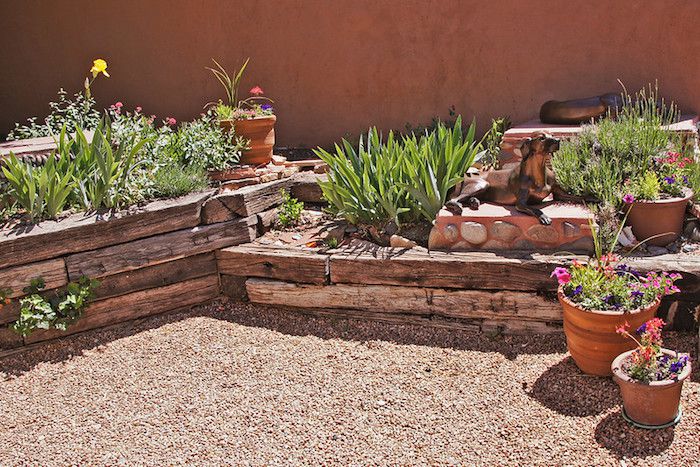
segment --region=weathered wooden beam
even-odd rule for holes
[[[424,252],[386,248],[377,248],[371,251],[357,250],[345,250],[332,255],[330,261],[331,283],[377,284],[466,289],[480,289],[530,291],[555,291],[557,284],[549,275],[560,261],[544,261],[521,255],[511,255],[483,252],[458,253]]]
[[[328,265],[328,257],[309,250],[285,248],[274,248],[251,245],[242,245],[227,248],[217,251],[217,257],[219,272],[226,275],[277,279],[303,283],[322,284],[327,283]]]
[[[246,277],[221,274],[220,277],[221,290],[222,294],[234,300],[241,301],[247,301],[247,295],[245,283],[247,279]]]
[[[192,194],[178,199],[152,202],[135,212],[115,213],[104,218],[97,215],[76,214],[60,221],[47,221],[31,226],[16,226],[9,229],[0,230],[0,265],[6,267],[26,263],[29,256],[33,262],[69,254],[91,250],[131,241],[137,239],[193,227],[200,223],[200,213],[202,204],[212,193],[208,192]]]
[[[105,299],[138,291],[170,285],[180,282],[217,273],[217,266],[214,252],[209,252],[176,260],[104,277],[100,280],[101,284],[97,289],[95,295],[95,300]]]
[[[213,197],[204,204],[201,217],[204,224],[222,222],[241,217],[245,217],[262,212],[276,206],[282,202],[280,193],[282,189],[288,190],[292,183],[291,177],[283,179],[257,185],[247,186],[234,191],[228,191]]]
[[[214,274],[169,285],[162,287],[140,291],[95,302],[90,305],[81,318],[66,331],[50,330],[46,331],[42,330],[36,331],[25,338],[25,343],[29,344],[60,337],[135,319],[142,317],[185,308],[210,301],[219,295],[218,275]]]
[[[0,269],[0,289],[10,289],[9,297],[14,298],[25,295],[23,289],[29,285],[32,279],[43,278],[45,282],[45,290],[58,288],[67,284],[68,280],[65,264],[63,259],[52,259],[54,260],[41,261],[3,269]],[[31,256],[31,252],[26,253]]]
[[[535,294],[509,291],[492,292],[473,290],[449,290],[433,288],[409,287],[382,285],[356,285],[342,284],[323,286],[283,282],[266,279],[250,278],[246,283],[247,294],[251,302],[256,303],[296,307],[334,309],[356,309],[387,313],[398,312],[422,315],[432,315],[450,318],[476,318],[505,319],[512,318],[550,322],[557,322],[562,320],[560,304]]]
[[[70,280],[75,280],[83,275],[95,278],[141,268],[234,245],[252,241],[256,236],[257,216],[253,215],[243,219],[205,226],[200,226],[112,246],[97,250],[74,254],[65,258]]]
[[[302,172],[292,177],[293,182],[290,193],[295,198],[303,202],[318,204],[324,202],[322,190],[318,184],[318,181],[326,181],[328,178],[327,174],[317,174],[310,172]]]

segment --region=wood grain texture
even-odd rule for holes
[[[207,224],[222,222],[241,217],[245,217],[262,212],[276,206],[281,203],[280,191],[284,189],[289,190],[292,183],[291,177],[266,183],[244,187],[234,191],[228,191],[213,197],[204,204],[201,217],[202,223]]]
[[[527,291],[555,291],[557,283],[550,276],[552,271],[562,260],[551,261],[535,259],[521,255],[506,255],[483,252],[460,253],[420,252],[387,248],[377,248],[371,251],[359,250],[346,250],[332,255],[330,261],[331,283],[340,283],[401,285],[421,287]]]
[[[310,172],[302,172],[292,177],[293,183],[290,192],[292,196],[303,202],[319,204],[325,202],[322,191],[318,183],[319,180],[326,181],[328,178],[327,174],[317,174]]]
[[[217,260],[220,274],[239,276],[269,278],[304,283],[325,284],[327,280],[328,268],[328,257],[309,250],[285,248],[274,248],[251,245],[243,245],[226,248],[217,252]]]
[[[236,301],[247,301],[247,294],[245,284],[247,278],[245,277],[228,275],[221,274],[220,277],[220,282],[222,294]]]
[[[494,292],[471,290],[447,290],[443,289],[381,285],[356,285],[342,284],[326,286],[290,283],[265,279],[250,278],[245,284],[250,302],[257,303],[297,307],[333,309],[346,308],[388,313],[393,312],[401,312],[420,315],[432,315],[450,318],[479,318],[502,319],[512,318],[550,322],[560,322],[562,318],[561,308],[557,302],[548,300],[535,294],[509,291]]]
[[[154,289],[149,289],[95,302],[90,305],[82,317],[65,332],[56,330],[36,331],[25,338],[27,344],[48,340],[85,331],[164,312],[188,307],[210,301],[219,295],[219,288],[218,275],[214,274]]]
[[[210,251],[252,241],[256,236],[257,215],[241,219],[222,223],[196,227],[138,240],[131,242],[68,256],[66,262],[70,280],[74,280],[82,275],[96,278],[132,270]]]
[[[29,285],[31,280],[40,277],[44,279],[46,290],[58,288],[66,285],[68,281],[65,264],[63,259],[52,259],[54,260],[41,261],[3,269],[0,270],[0,289],[11,289],[10,297],[13,298],[24,296],[23,289]]]
[[[214,252],[209,252],[176,260],[104,277],[96,291],[95,300],[99,300],[127,294],[142,290],[166,286],[180,282],[217,273],[217,266]]]
[[[0,266],[5,267],[26,263],[30,256],[32,262],[128,242],[137,239],[197,226],[200,222],[200,213],[202,204],[212,193],[193,194],[177,199],[152,202],[135,212],[110,214],[108,218],[92,215],[76,214],[59,221],[45,221],[33,226],[17,227],[0,230]]]

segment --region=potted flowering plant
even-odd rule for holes
[[[558,297],[563,309],[564,328],[568,349],[577,366],[585,373],[603,376],[611,374],[611,363],[617,355],[632,348],[632,343],[615,332],[616,328],[626,323],[638,326],[654,317],[662,296],[680,291],[673,283],[680,278],[680,274],[661,272],[640,273],[620,261],[620,257],[612,253],[597,255],[584,263],[574,260],[569,268],[557,267],[552,274],[559,282]]]
[[[625,184],[628,191],[622,198],[628,212],[628,221],[636,238],[652,245],[664,246],[676,240],[681,232],[685,215],[685,211],[689,201],[693,196],[692,190],[688,187],[687,168],[693,161],[677,152],[668,152],[664,155],[655,158],[652,167],[634,180],[627,180]]]
[[[213,60],[216,68],[208,68],[222,85],[226,91],[228,103],[218,102],[215,109],[221,128],[228,132],[232,129],[235,134],[248,140],[248,147],[243,152],[241,158],[241,164],[261,165],[269,163],[272,157],[275,140],[274,127],[277,120],[272,105],[273,101],[265,96],[261,87],[257,86],[250,89],[250,96],[240,101],[238,96],[240,81],[250,59],[248,58],[233,78],[227,72],[217,61]]]
[[[628,330],[630,324],[626,322],[615,330],[618,334],[628,338],[636,344],[636,348],[620,354],[611,365],[614,380],[619,385],[623,401],[623,415],[630,421],[644,428],[662,428],[678,422],[680,418],[680,399],[683,382],[691,374],[691,366],[688,355],[679,353],[662,347],[661,329],[665,324],[660,318],[654,318],[640,325],[636,331],[640,338],[635,338]]]

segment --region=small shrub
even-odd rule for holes
[[[669,150],[675,144],[675,136],[668,130],[662,127],[677,119],[677,108],[672,104],[667,107],[662,103],[658,105],[658,91],[650,87],[648,91],[643,89],[633,97],[623,92],[623,106],[615,116],[611,112],[607,117],[592,125],[586,126],[579,138],[562,143],[561,148],[553,157],[552,164],[559,184],[566,191],[575,195],[595,199],[612,206],[620,207],[625,182],[637,180],[653,167],[657,156]]]
[[[93,298],[95,289],[99,286],[99,282],[83,276],[76,282],[69,283],[65,291],[52,293],[48,298],[39,294],[45,287],[45,281],[41,278],[32,280],[29,286],[23,290],[29,295],[20,300],[20,312],[19,319],[10,326],[12,330],[25,337],[38,329],[51,329],[66,330],[68,326],[80,318],[89,301]]]
[[[15,124],[15,128],[7,135],[7,140],[18,140],[37,137],[49,136],[60,133],[61,129],[65,126],[69,128],[79,127],[86,130],[94,130],[100,122],[100,113],[95,107],[97,102],[91,97],[87,97],[82,93],[76,93],[73,99],[68,98],[66,90],[60,89],[58,93],[58,101],[48,103],[51,111],[42,124],[37,122],[37,117],[28,118],[28,125]]]
[[[282,198],[282,202],[277,211],[278,221],[281,226],[286,228],[299,223],[304,206],[304,203],[292,197],[288,191],[283,189],[280,192]]]
[[[177,164],[172,165],[159,168],[155,173],[153,180],[153,196],[158,197],[169,198],[178,197],[193,192],[205,190],[208,186],[209,182],[207,172],[200,166],[196,165],[184,166]]]
[[[661,185],[657,176],[653,171],[648,171],[643,175],[632,183],[630,190],[636,199],[645,200],[654,200],[658,199],[661,192]]]
[[[485,150],[485,154],[481,161],[483,166],[486,168],[498,168],[501,142],[505,133],[511,126],[511,122],[509,117],[501,117],[494,119],[492,119],[490,128],[483,137],[483,145]]]

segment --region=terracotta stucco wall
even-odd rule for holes
[[[632,89],[657,79],[665,96],[675,99],[685,110],[700,110],[700,37],[697,26],[700,15],[700,2],[694,0],[653,2],[642,0],[519,0],[501,1],[457,0],[50,0],[3,0],[0,4],[0,40],[3,50],[0,72],[0,132],[5,133],[15,121],[46,113],[46,104],[60,86],[76,92],[94,57],[107,58],[112,78],[95,83],[93,92],[104,106],[121,99],[129,108],[140,104],[146,112],[186,119],[198,115],[204,103],[222,95],[219,86],[204,68],[213,56],[232,67],[249,55],[252,60],[242,88],[258,84],[277,101],[279,144],[294,146],[312,146],[362,131],[372,123],[388,129],[428,122],[433,115],[445,116],[450,105],[485,128],[490,117],[507,114],[516,122],[535,117],[541,103],[547,99],[581,97],[618,89],[617,77]]]

